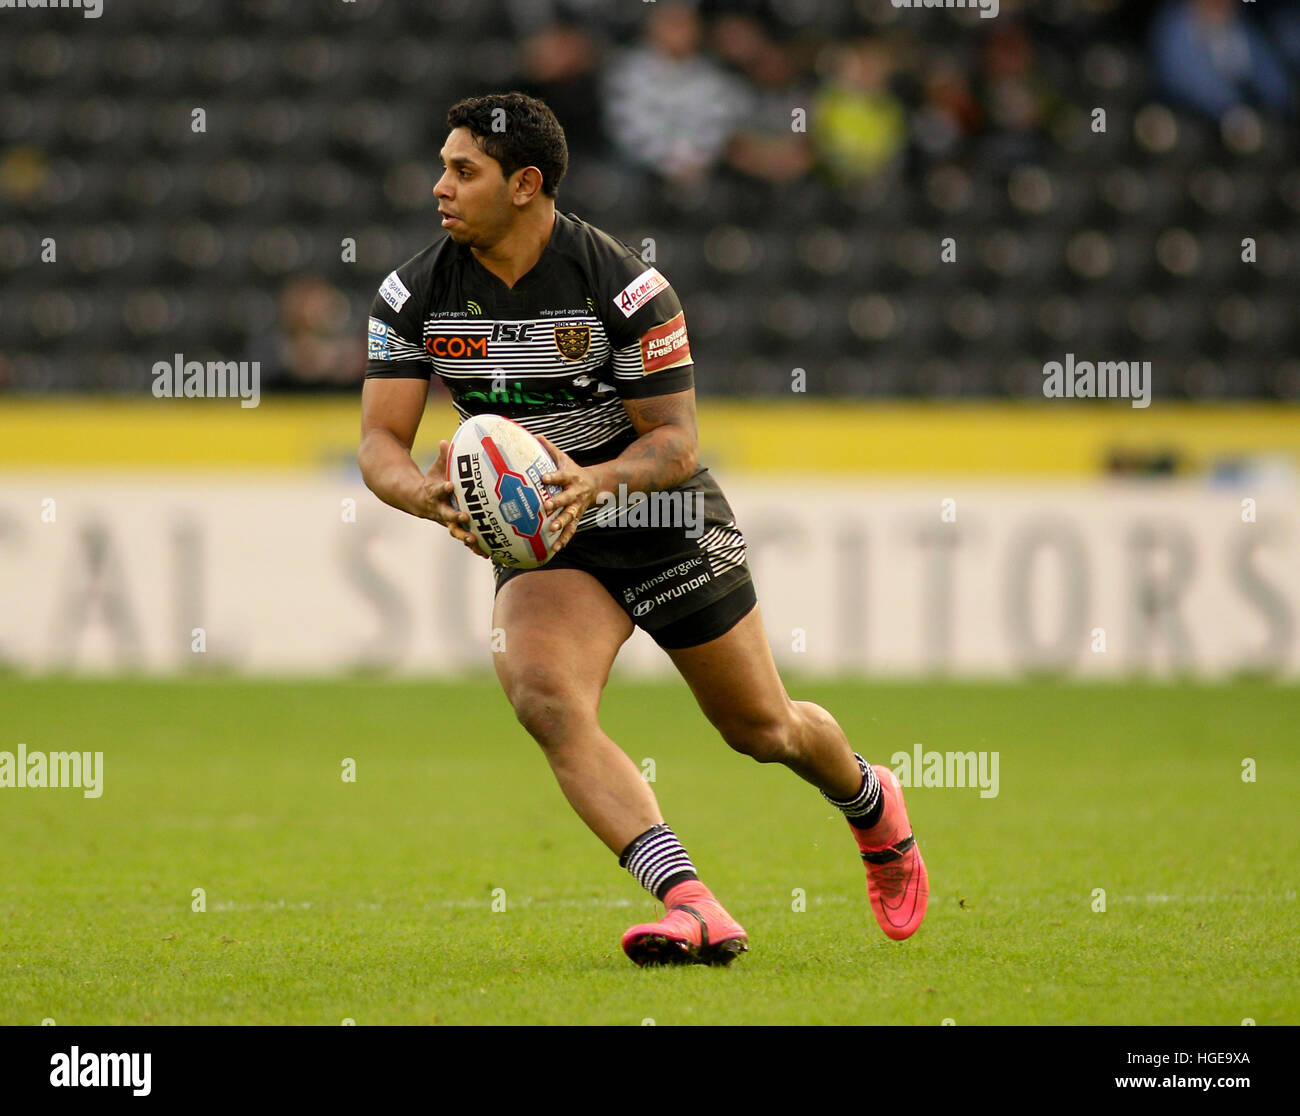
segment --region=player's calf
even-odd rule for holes
[[[761,763],[782,763],[788,765],[797,754],[796,742],[801,734],[800,720],[792,702],[786,708],[758,715],[740,715],[715,719],[715,726],[730,748]]]

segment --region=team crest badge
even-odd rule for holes
[[[554,330],[554,338],[557,349],[563,357],[569,360],[578,360],[584,357],[588,352],[591,338],[590,327],[586,325],[577,325],[567,326],[555,325]]]

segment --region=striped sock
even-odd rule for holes
[[[836,800],[822,792],[827,801],[841,810],[856,829],[869,829],[878,822],[883,811],[883,800],[879,781],[872,767],[859,754],[853,753],[863,775],[863,785],[859,793],[849,800]]]
[[[659,823],[635,838],[620,855],[619,866],[627,868],[643,887],[662,901],[670,888],[687,880],[697,880],[698,876],[686,851],[669,826]]]

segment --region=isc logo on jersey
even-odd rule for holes
[[[447,477],[453,484],[452,504],[470,514],[469,530],[476,538],[481,549],[502,565],[519,568],[535,568],[550,560],[557,537],[548,529],[559,511],[546,514],[543,497],[560,493],[560,488],[542,483],[541,476],[555,469],[555,462],[537,440],[520,425],[500,416],[487,414],[468,418],[455,433],[448,456]]]

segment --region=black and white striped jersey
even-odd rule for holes
[[[680,392],[693,386],[693,366],[681,304],[667,280],[628,246],[574,216],[557,213],[553,234],[536,265],[510,289],[476,260],[470,249],[445,235],[388,275],[374,300],[369,321],[367,377],[428,379],[435,373],[448,388],[459,420],[481,413],[497,413],[516,420],[534,433],[542,434],[584,466],[614,458],[637,437],[621,400]]]

